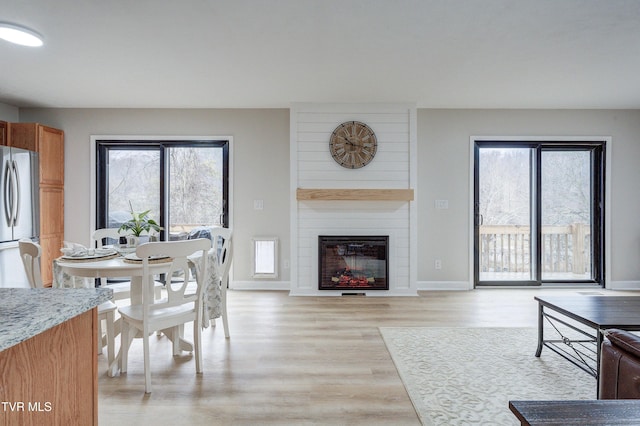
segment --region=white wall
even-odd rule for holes
[[[418,199],[419,221],[418,231],[420,236],[418,277],[420,288],[461,288],[471,283],[469,251],[470,238],[469,221],[471,207],[469,146],[470,136],[612,136],[612,143],[608,153],[611,157],[610,183],[611,191],[607,196],[610,201],[610,217],[611,229],[607,230],[611,240],[609,281],[607,287],[640,287],[640,194],[637,189],[640,178],[640,110],[444,110],[418,109],[419,169],[420,194]],[[437,199],[449,199],[449,210],[436,210],[433,203]],[[442,270],[434,270],[434,259],[442,259]]]
[[[90,135],[164,135],[179,136],[200,135],[233,136],[233,203],[234,251],[233,276],[235,285],[239,287],[252,285],[251,268],[251,237],[267,235],[280,237],[280,276],[275,283],[269,281],[260,285],[288,288],[289,270],[282,267],[284,262],[289,259],[289,193],[289,111],[284,109],[254,110],[166,109],[22,109],[19,114],[22,122],[37,122],[65,130],[65,239],[88,244],[90,236]],[[264,200],[264,209],[259,211],[252,208],[254,199]]]
[[[609,287],[640,286],[640,195],[636,189],[640,180],[640,110],[489,110],[417,109],[417,170],[419,186],[417,194],[418,288],[462,288],[470,283],[469,234],[470,195],[469,180],[469,139],[471,135],[512,136],[612,136],[610,209],[611,269]],[[277,281],[288,288],[289,271],[283,268],[284,262],[290,259],[290,242],[289,109],[240,110],[196,110],[20,109],[20,121],[37,121],[66,131],[66,238],[85,241],[89,225],[89,146],[89,139],[92,134],[230,135],[234,137],[234,216],[236,230],[235,279],[251,284],[250,244],[252,235],[274,235],[280,238],[280,277]],[[435,210],[435,199],[449,199],[449,210]],[[264,199],[264,211],[253,210],[253,199]],[[434,270],[435,258],[442,259],[442,270]]]
[[[19,117],[19,109],[10,105],[0,103],[0,120],[8,122],[14,122],[18,121]]]

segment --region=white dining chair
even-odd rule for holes
[[[229,273],[233,255],[232,230],[229,228],[216,227],[211,230],[212,248],[216,253],[217,269],[219,280],[221,299],[221,315],[224,329],[225,337],[229,338],[229,332],[227,308],[227,292],[229,280]],[[215,325],[214,320],[211,320],[212,325]]]
[[[143,267],[142,284],[142,303],[118,308],[122,319],[121,340],[121,373],[127,372],[128,353],[134,335],[139,330],[142,334],[145,381],[145,393],[152,392],[151,381],[149,338],[150,333],[160,330],[173,341],[173,355],[179,354],[179,346],[185,324],[193,321],[193,331],[196,373],[202,373],[202,359],[201,332],[203,317],[203,307],[202,298],[207,270],[208,251],[211,247],[211,240],[202,238],[193,240],[153,242],[142,244],[137,247],[136,254],[141,259]],[[152,286],[143,284],[153,282],[153,276],[149,268],[150,263],[161,261],[166,256],[172,259],[170,269],[166,276],[173,278],[166,284],[167,298],[160,301],[155,300]],[[190,269],[192,263],[196,263],[195,286],[195,291],[189,291]]]
[[[102,354],[102,349],[106,341],[107,351],[107,357],[108,365],[111,365],[114,359],[115,349],[115,312],[117,307],[112,301],[107,301],[97,306],[98,324],[98,343],[97,341],[98,354]],[[18,241],[20,255],[29,283],[32,288],[43,288],[40,265],[42,250],[40,245],[28,239],[22,239]],[[103,341],[102,322],[105,321],[105,338]]]
[[[42,251],[40,245],[28,239],[21,239],[18,243],[20,256],[22,261],[27,278],[31,288],[43,288],[41,274],[40,259]]]
[[[120,232],[119,228],[99,228],[94,231],[92,235],[92,245],[95,245],[95,248],[103,248],[105,241],[111,240],[110,244],[117,244],[120,237],[125,237],[132,234],[129,230],[124,230]],[[131,285],[130,280],[124,279],[109,283],[106,278],[100,278],[101,286],[112,289],[114,294],[114,300],[122,300],[130,298],[130,291]],[[155,281],[155,295],[156,299],[160,299],[162,296],[161,292],[164,286],[162,282]]]

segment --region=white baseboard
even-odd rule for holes
[[[463,291],[472,290],[473,288],[470,282],[464,281],[418,281],[417,286],[419,291],[440,290],[459,291]]]
[[[290,291],[290,295],[295,296],[341,296],[344,292],[355,293],[361,293],[356,290],[342,291],[324,291],[320,292],[316,289],[292,289],[290,281],[255,280],[257,281],[231,281],[230,288],[234,290],[267,290]],[[370,291],[363,291],[368,296],[418,296],[417,291],[441,290],[456,291],[464,291],[472,289],[470,283],[465,281],[417,281],[417,289],[409,289],[386,291],[382,290]],[[640,290],[640,282],[637,282],[638,288]]]
[[[285,281],[259,280],[261,281],[231,281],[229,288],[233,290],[281,290],[290,291],[290,281]]]
[[[229,287],[234,290],[266,290],[289,291],[291,296],[316,296],[320,295],[333,296],[341,296],[343,291],[322,291],[319,295],[318,290],[312,289],[291,289],[291,285],[289,281],[278,281],[262,280],[260,281],[233,281]],[[412,290],[376,291],[364,292],[369,296],[416,296],[418,291],[465,291],[474,289],[470,283],[465,281],[417,281],[417,290]],[[610,281],[606,287],[608,290],[640,290],[640,281]],[[358,291],[349,291],[356,293]]]
[[[279,281],[262,280],[258,281],[232,281],[229,288],[233,290],[256,290],[289,291],[291,296],[341,296],[345,293],[363,293],[367,296],[374,296],[378,297],[383,296],[393,297],[398,296],[418,296],[417,290],[413,289],[408,289],[385,291],[387,290],[361,291],[357,290],[331,291],[320,291],[316,289],[292,289],[290,281]]]

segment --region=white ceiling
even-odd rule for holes
[[[411,102],[424,108],[640,108],[640,0],[105,0],[1,0],[0,21],[23,24],[45,35],[45,45],[40,48],[18,47],[0,40],[0,102],[20,107],[149,107],[202,108],[289,107],[292,102]]]

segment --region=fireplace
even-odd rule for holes
[[[319,248],[319,290],[389,290],[388,273],[388,236],[318,236]]]

